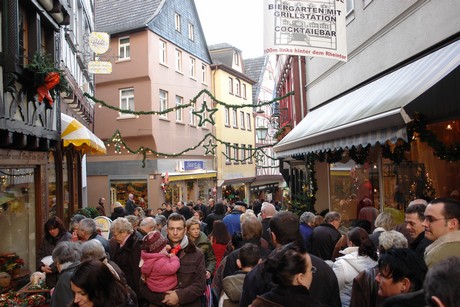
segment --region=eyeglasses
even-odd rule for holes
[[[307,272],[311,271],[312,273],[313,274],[317,272],[317,268],[314,266],[312,266],[310,270],[307,270]]]
[[[435,221],[446,220],[450,218],[435,218],[431,216],[425,216],[424,220],[425,220],[430,223],[437,222]]]

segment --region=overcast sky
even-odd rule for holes
[[[262,0],[195,0],[195,2],[206,39],[208,45],[219,43],[228,43],[241,50],[245,59],[263,56],[263,23]]]

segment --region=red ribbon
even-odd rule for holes
[[[49,91],[50,90],[54,88],[60,82],[60,78],[59,73],[55,72],[51,72],[45,77],[44,84],[37,88],[38,100],[39,102],[43,102],[44,98],[46,98],[49,102],[50,106],[52,106],[53,102],[53,100]]]
[[[170,253],[174,255],[178,255],[176,254],[180,251],[181,247],[179,243],[178,245],[177,245],[171,249]]]

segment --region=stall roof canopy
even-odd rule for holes
[[[275,146],[274,150],[278,158],[346,147],[379,143],[383,143],[389,140],[395,142],[398,138],[407,140],[406,123],[412,119],[405,113],[410,103],[416,100],[423,94],[454,71],[458,75],[460,59],[460,39],[401,68],[330,102],[325,105],[311,111],[307,115],[292,131]],[[438,97],[437,101],[429,100],[430,104],[439,103]],[[452,82],[448,89],[452,90]]]
[[[65,114],[61,113],[61,138],[63,142],[64,147],[70,146],[70,144],[74,145],[77,149],[81,150],[86,153],[87,152],[102,154],[106,154],[106,148],[102,140],[101,140],[88,129],[84,126],[77,120]]]

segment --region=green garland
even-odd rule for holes
[[[460,142],[457,142],[447,147],[443,142],[439,140],[435,133],[427,129],[427,122],[424,117],[420,113],[416,113],[414,119],[408,126],[409,135],[409,139],[412,140],[412,136],[417,133],[421,141],[426,143],[434,149],[434,154],[439,158],[446,161],[451,162],[460,161]]]
[[[115,152],[121,154],[122,148],[127,150],[130,154],[140,154],[143,156],[142,163],[142,167],[145,168],[145,161],[149,153],[158,157],[175,157],[180,156],[201,146],[205,147],[205,155],[214,155],[217,146],[214,142],[222,144],[234,149],[239,150],[243,149],[252,151],[252,153],[243,159],[237,159],[229,157],[223,151],[222,153],[228,160],[238,162],[245,162],[254,158],[258,162],[262,160],[264,155],[273,160],[278,160],[266,154],[263,150],[265,148],[273,147],[273,144],[266,145],[254,148],[243,147],[235,146],[218,138],[211,133],[207,133],[196,145],[176,153],[170,153],[160,152],[148,147],[141,146],[137,149],[133,149],[128,146],[124,140],[118,128],[106,144],[109,148],[111,143],[113,143],[115,148]],[[204,142],[209,138],[208,143]]]
[[[163,115],[181,109],[183,109],[195,106],[199,97],[205,94],[209,96],[213,102],[226,108],[238,109],[250,107],[251,108],[258,108],[262,106],[269,105],[286,98],[294,94],[294,92],[290,92],[285,95],[281,97],[278,97],[272,100],[264,102],[260,101],[256,104],[242,104],[238,105],[232,104],[228,104],[215,98],[212,93],[205,89],[203,89],[187,104],[177,105],[174,107],[166,109],[162,111],[136,111],[123,109],[110,105],[105,102],[94,97],[87,93],[83,95],[104,107],[117,111],[124,114],[141,115]],[[194,112],[199,113],[203,111],[203,107],[201,111],[193,111],[194,115],[200,116]],[[208,110],[218,110],[214,108],[210,109],[206,108]],[[206,102],[204,100],[203,106]],[[206,120],[202,121],[205,122]]]

